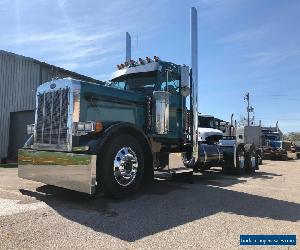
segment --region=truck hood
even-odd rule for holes
[[[223,137],[223,135],[222,131],[221,131],[217,129],[210,128],[206,128],[198,127],[198,141],[206,141],[208,137],[215,136],[217,136],[221,138]]]

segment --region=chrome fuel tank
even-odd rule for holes
[[[199,157],[198,162],[201,167],[206,168],[212,167],[215,166],[220,166],[223,160],[223,152],[222,148],[217,145],[213,144],[207,144],[199,143],[199,147],[198,151],[199,153]]]

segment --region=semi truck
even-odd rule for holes
[[[233,130],[235,134],[236,138],[236,140],[240,143],[244,143],[246,149],[248,152],[251,147],[254,153],[255,152],[257,164],[259,165],[262,164],[263,154],[263,149],[262,130],[261,126],[257,126],[254,125],[250,126],[244,126],[234,127]]]
[[[268,128],[268,127],[263,128],[263,157],[264,159],[277,160],[288,160],[288,156],[286,146],[285,148],[285,143],[283,140],[282,135],[279,133],[278,124],[277,122],[276,127],[272,127]]]
[[[258,169],[258,159],[257,150],[255,146],[247,141],[236,138],[235,131],[231,125],[229,126],[227,122],[221,120],[209,115],[198,115],[198,131],[199,135],[198,139],[199,143],[199,157],[194,167],[198,170],[203,171],[213,167],[221,167],[224,173],[234,174],[253,173]]]
[[[191,10],[191,67],[161,60],[157,55],[152,60],[149,56],[144,59],[140,58],[136,61],[130,59],[116,66],[117,70],[113,73],[110,81],[98,84],[70,79],[56,79],[38,86],[36,94],[36,100],[35,123],[27,126],[28,133],[30,137],[18,153],[18,177],[94,195],[99,190],[103,191],[105,195],[116,198],[121,198],[135,193],[143,183],[152,183],[154,176],[154,171],[166,169],[173,173],[193,173],[193,168],[200,155],[198,137],[198,108],[197,21],[197,12],[194,6]],[[242,155],[243,151],[238,147],[230,145],[227,150],[231,153],[231,162],[233,166],[237,166],[239,162],[243,163],[242,157],[237,161],[237,151]]]
[[[269,141],[268,142],[268,146],[264,147],[264,157],[265,159],[276,160],[288,160],[288,154],[286,149],[284,146],[284,142],[280,140],[271,140]]]

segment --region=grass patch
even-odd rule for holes
[[[8,164],[0,164],[0,168],[17,168],[18,166],[18,164],[16,163],[10,163]]]

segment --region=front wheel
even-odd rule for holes
[[[142,148],[134,137],[129,135],[122,135],[120,136],[116,136],[105,145],[103,152],[100,152],[100,159],[98,163],[97,163],[100,175],[98,178],[105,195],[110,197],[117,198],[121,198],[135,194],[140,186],[144,170],[144,158]]]

